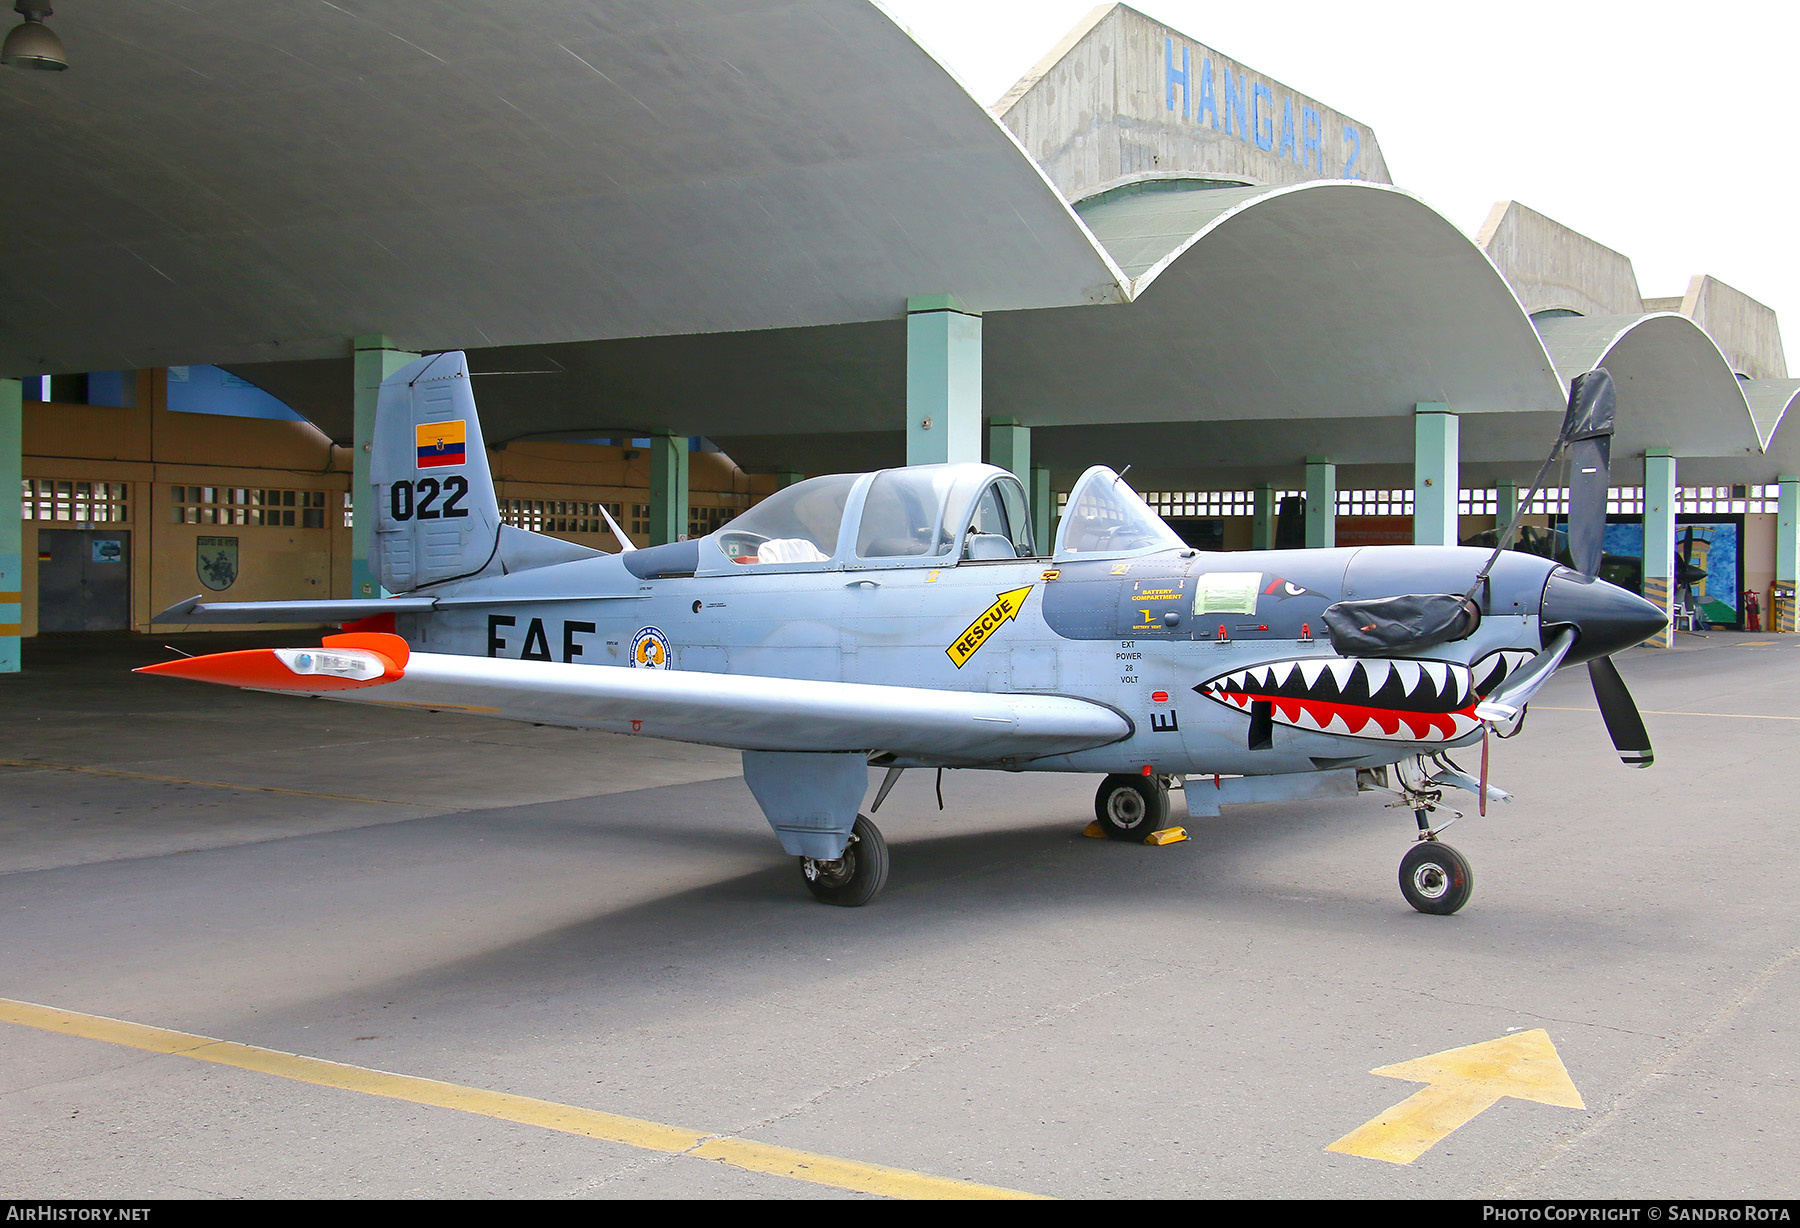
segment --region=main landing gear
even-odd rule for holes
[[[887,846],[879,830],[868,817],[858,814],[841,857],[831,860],[802,857],[798,858],[805,883],[816,899],[823,903],[846,907],[857,907],[867,903],[880,893],[887,880],[890,862]]]
[[[1096,794],[1094,806],[1097,823],[1108,838],[1141,843],[1149,835],[1165,826],[1169,812],[1168,788],[1161,778],[1153,776],[1114,774],[1105,777]]]

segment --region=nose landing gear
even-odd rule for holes
[[[1421,756],[1392,765],[1397,787],[1382,782],[1374,786],[1399,795],[1388,807],[1412,809],[1418,829],[1416,841],[1403,857],[1399,869],[1399,886],[1404,897],[1415,910],[1432,915],[1452,915],[1461,909],[1472,896],[1473,876],[1469,863],[1460,852],[1439,840],[1439,833],[1463,814],[1442,804],[1441,782],[1460,783],[1467,775],[1450,763]],[[1430,817],[1441,808],[1450,816],[1440,827],[1432,827]]]

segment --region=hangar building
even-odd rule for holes
[[[56,13],[70,72],[0,71],[10,176],[0,292],[0,482],[20,482],[22,518],[0,518],[0,668],[18,668],[20,636],[103,628],[148,629],[152,613],[203,588],[245,600],[370,594],[358,475],[380,378],[423,350],[468,350],[506,515],[515,524],[606,547],[602,505],[642,544],[705,532],[799,475],[984,456],[1026,478],[1042,533],[1073,478],[1090,463],[1134,464],[1133,482],[1196,543],[1235,548],[1469,539],[1504,519],[1543,458],[1573,375],[1604,364],[1620,384],[1608,566],[1667,608],[1686,603],[1735,625],[1756,593],[1791,592],[1800,554],[1800,437],[1780,429],[1800,382],[1789,378],[1773,311],[1704,274],[1680,296],[1644,298],[1628,258],[1513,201],[1497,205],[1473,240],[1393,182],[1373,128],[1121,4],[1096,8],[990,111],[868,0],[745,3],[557,0],[501,17],[471,0],[373,0],[347,7],[259,6],[222,23],[208,15],[92,0]],[[1675,585],[1678,554],[1709,573],[1690,594]],[[1564,510],[1553,488],[1529,509],[1544,529]]]

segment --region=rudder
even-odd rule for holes
[[[427,356],[410,363],[382,383],[371,447],[370,476],[376,495],[371,567],[378,582],[390,592],[404,592],[481,573],[497,557],[501,530],[499,510],[464,353],[459,351]]]

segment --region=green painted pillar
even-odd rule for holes
[[[1779,489],[1776,550],[1776,586],[1793,591],[1800,576],[1800,476],[1782,475],[1778,477]],[[1786,598],[1778,609],[1771,601],[1771,625],[1773,630],[1792,633],[1796,630],[1795,598]]]
[[[686,436],[652,435],[650,441],[650,482],[649,501],[650,517],[649,536],[651,545],[660,545],[685,539],[689,531],[689,440]]]
[[[907,300],[907,463],[911,465],[950,462],[978,462],[981,458],[981,369],[982,319],[949,295],[937,295]]]
[[[1644,547],[1643,568],[1643,596],[1667,614],[1671,611],[1676,589],[1674,574],[1676,548],[1676,460],[1667,450],[1651,449],[1646,452],[1643,524]],[[1646,642],[1654,646],[1673,647],[1674,633],[1671,626]]]
[[[1498,482],[1496,486],[1496,529],[1502,531],[1510,524],[1520,502],[1519,484],[1515,482]]]
[[[778,489],[794,485],[803,480],[804,476],[801,471],[790,469],[781,469],[776,471],[777,485]]]
[[[1030,481],[1028,487],[1035,545],[1039,556],[1050,556],[1053,550],[1055,525],[1055,499],[1051,483],[1051,472],[1048,468],[1035,467],[1030,470]]]
[[[1276,502],[1276,489],[1273,483],[1260,483],[1254,488],[1252,539],[1252,550],[1274,550],[1277,515]]]
[[[1328,548],[1335,545],[1335,526],[1337,497],[1336,464],[1323,457],[1307,457],[1306,462],[1305,540],[1306,548]]]
[[[376,515],[373,503],[374,491],[370,478],[370,451],[381,382],[420,355],[396,348],[386,335],[368,334],[356,336],[353,342],[353,441],[351,598],[384,597],[369,565]]]
[[[1030,477],[1030,451],[1031,429],[1010,418],[997,418],[990,421],[988,435],[988,463],[1007,470],[1019,478],[1021,483],[1029,487]]]
[[[21,504],[12,501],[20,498],[22,475],[22,383],[16,379],[0,379],[0,495],[4,496],[0,503],[0,673],[18,672],[21,667],[21,634],[23,589]]]
[[[1459,539],[1458,513],[1459,493],[1459,418],[1443,403],[1418,403],[1415,407],[1415,488],[1414,543],[1424,545],[1456,545]]]

